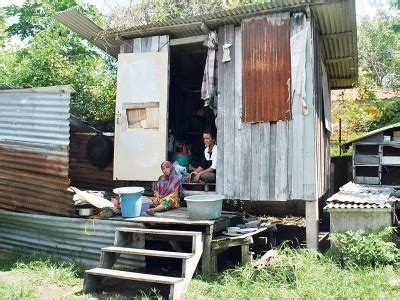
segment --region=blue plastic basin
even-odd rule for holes
[[[120,188],[113,189],[114,193],[115,193],[120,195],[120,199],[121,211],[122,217],[136,217],[140,215],[142,206],[142,194],[145,188],[139,187],[124,187]]]

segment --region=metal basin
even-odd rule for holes
[[[200,220],[217,219],[221,216],[222,206],[222,202],[225,197],[221,195],[197,195],[193,196],[188,196],[183,199],[186,201],[189,215],[189,218],[196,220]]]

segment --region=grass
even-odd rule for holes
[[[8,284],[4,283],[0,281],[0,299],[9,300],[15,300],[24,299],[29,300],[34,299],[38,299],[37,293],[35,288],[31,286],[22,286],[15,284],[16,285]]]
[[[34,275],[36,284],[55,284],[59,286],[73,286],[82,283],[82,278],[84,273],[85,267],[81,264],[77,262],[67,262],[57,255],[45,253],[35,253],[31,255],[24,255],[20,249],[7,251],[3,254],[3,258],[0,262],[0,271],[17,271],[21,273],[28,273]]]
[[[342,268],[330,259],[316,252],[305,250],[296,250],[287,248],[280,251],[281,260],[275,267],[258,271],[249,265],[230,270],[213,277],[198,277],[192,282],[186,299],[224,299],[228,297],[232,299],[315,299],[337,298],[378,299],[400,299],[400,269],[390,266],[375,268]]]
[[[329,257],[316,252],[303,249],[283,248],[279,250],[279,260],[274,266],[260,270],[256,270],[250,265],[239,267],[217,274],[197,276],[192,281],[185,299],[324,299],[328,298],[387,299],[400,299],[400,266],[365,267],[361,268],[353,267],[342,267]],[[59,257],[41,254],[25,257],[16,251],[7,251],[0,262],[0,270],[7,271],[23,271],[35,278],[31,286],[25,286],[11,285],[0,282],[0,299],[38,299],[35,289],[38,285],[52,283],[68,287],[77,284],[82,284],[83,270],[80,264],[63,262]],[[81,299],[94,299],[92,295],[75,294],[59,298],[64,300]],[[114,294],[107,295],[107,299],[121,300],[134,298]],[[139,295],[134,299],[162,299],[155,294],[153,295]]]

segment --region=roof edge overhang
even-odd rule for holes
[[[309,18],[312,14],[317,22],[318,29],[321,35],[321,42],[330,83],[330,89],[352,88],[357,79],[358,71],[357,33],[356,21],[355,0],[276,0],[265,4],[253,5],[187,18],[154,23],[118,30],[103,30],[88,18],[84,16],[76,9],[72,9],[56,14],[54,18],[75,32],[112,56],[117,57],[120,50],[120,46],[132,39],[158,35],[169,35],[171,39],[202,35],[204,31],[201,25],[205,25],[212,30],[228,24],[240,25],[242,19],[278,12],[287,11],[294,13],[304,12]]]

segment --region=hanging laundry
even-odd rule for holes
[[[203,44],[204,46],[208,47],[208,52],[204,71],[201,92],[201,97],[205,102],[204,106],[211,106],[209,107],[216,110],[216,94],[217,72],[217,66],[216,51],[218,43],[217,34],[214,30],[208,34],[208,37]]]

